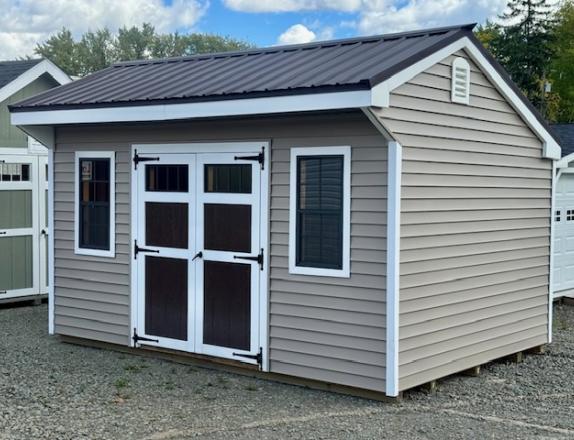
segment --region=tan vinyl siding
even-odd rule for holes
[[[398,88],[391,94],[390,107],[378,113],[384,124],[403,146],[402,200],[401,205],[399,388],[403,390],[548,341],[547,328],[551,188],[551,161],[542,159],[542,144],[476,65],[461,51],[471,64],[471,97],[469,106],[451,103],[450,86],[452,55]]]
[[[129,335],[129,293],[130,199],[129,192],[130,168],[128,151],[133,143],[253,140],[271,141],[270,212],[270,368],[272,372],[381,391],[385,389],[385,359],[386,187],[387,152],[384,140],[361,112],[336,115],[317,115],[238,120],[223,122],[198,122],[155,125],[66,128],[58,130],[56,160],[56,333],[127,344]],[[351,277],[347,279],[310,276],[292,276],[288,272],[289,166],[290,148],[347,145],[352,146],[351,213]],[[117,191],[116,220],[116,259],[79,256],[73,254],[73,150],[113,149],[118,151],[116,166]]]

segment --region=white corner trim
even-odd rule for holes
[[[346,278],[350,278],[350,216],[351,194],[351,146],[326,146],[324,147],[315,147],[291,148],[290,167],[289,210],[289,274],[333,277]],[[297,160],[298,157],[312,156],[319,156],[322,155],[338,155],[343,156],[344,164],[343,177],[343,230],[342,269],[331,269],[297,266],[296,261],[296,228]]]
[[[115,152],[111,151],[76,151],[75,155],[74,170],[75,181],[74,200],[74,250],[76,255],[81,255],[107,257],[114,258],[116,245],[115,241],[115,213],[116,209],[115,202],[116,197],[115,178],[116,171],[115,164]],[[80,185],[79,160],[86,158],[106,158],[110,160],[110,221],[109,240],[110,246],[109,250],[89,249],[80,247],[79,242],[79,183]]]
[[[61,85],[71,82],[71,78],[59,68],[49,60],[45,59],[20,75],[2,88],[0,90],[0,103],[37,79],[46,72],[57,82]]]
[[[548,343],[552,343],[553,321],[553,311],[554,289],[554,253],[555,243],[554,245],[555,237],[555,222],[554,218],[555,216],[556,188],[558,179],[561,173],[561,170],[557,173],[556,161],[553,161],[552,173],[551,196],[550,228],[550,247],[549,270],[549,281],[548,304]]]
[[[55,249],[54,222],[54,150],[50,149],[48,152],[48,208],[48,273],[48,331],[50,335],[53,335],[55,331],[55,303],[55,262],[54,249]]]
[[[386,327],[387,331],[386,338],[386,395],[394,397],[399,395],[399,320],[400,242],[401,181],[402,165],[402,146],[397,142],[388,142],[388,149],[387,228],[387,257],[386,290],[386,314],[387,318]]]
[[[523,118],[527,124],[544,143],[543,152],[543,157],[551,159],[560,159],[561,155],[561,149],[557,142],[538,120],[534,114],[524,103],[520,98],[505,81],[488,60],[468,37],[463,37],[394,75],[377,86],[384,84],[390,93],[399,86],[407,82],[422,72],[461,49],[465,49],[473,61],[480,66],[484,73],[493,83],[499,92],[508,100],[511,105]]]
[[[345,92],[282,96],[188,103],[178,104],[149,105],[92,109],[59,110],[15,112],[11,113],[11,124],[16,125],[52,125],[76,123],[133,122],[174,120],[205,117],[218,117],[312,111],[367,107],[371,105],[371,90],[366,90]]]

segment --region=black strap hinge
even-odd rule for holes
[[[154,339],[141,336],[140,337],[137,333],[137,331],[134,327],[133,337],[132,338],[134,346],[135,347],[138,342],[141,341],[154,342],[159,343],[159,341],[158,339]]]
[[[158,157],[143,157],[138,154],[137,149],[134,152],[133,163],[134,161],[134,170],[137,170],[138,164],[141,162],[155,161],[159,161],[161,159]]]
[[[238,256],[236,254],[233,258],[235,259],[242,260],[256,261],[260,266],[260,270],[263,270],[264,258],[264,251],[265,250],[261,249],[260,254],[256,256]]]
[[[260,368],[262,367],[263,361],[263,354],[262,347],[260,347],[258,353],[253,355],[252,354],[234,353],[233,352],[233,356],[246,358],[249,359],[255,359]]]
[[[257,155],[249,156],[235,156],[234,159],[236,160],[253,161],[257,161],[261,166],[262,171],[264,169],[265,155],[265,147],[262,147],[261,153]]]
[[[156,250],[139,247],[137,243],[137,239],[135,240],[134,241],[134,259],[137,259],[137,255],[139,252],[152,253],[159,253],[159,250]]]

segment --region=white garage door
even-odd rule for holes
[[[556,193],[556,199],[554,217],[555,226],[554,261],[554,288],[555,296],[574,296],[574,174],[563,174],[557,182]]]

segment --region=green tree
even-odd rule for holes
[[[475,33],[476,36],[487,49],[493,52],[501,37],[502,32],[501,30],[501,26],[497,24],[487,20],[485,24],[477,26]]]
[[[35,50],[36,54],[50,59],[72,76],[83,76],[106,67],[115,62],[143,59],[185,56],[203,53],[222,52],[253,47],[250,43],[232,38],[209,34],[201,34],[197,33],[187,34],[172,33],[168,34],[158,34],[152,25],[145,23],[140,27],[120,28],[115,35],[106,28],[87,32],[76,41],[68,29],[64,29],[44,42],[36,46]]]
[[[507,5],[507,11],[500,16],[503,23],[501,36],[492,40],[492,50],[508,71],[513,79],[526,95],[539,109],[545,116],[546,112],[546,93],[544,89],[549,70],[549,66],[553,56],[554,48],[553,42],[555,21],[552,6],[549,0],[510,0]]]
[[[35,51],[36,54],[49,59],[70,75],[78,75],[81,70],[81,63],[78,51],[78,46],[71,33],[68,29],[63,28],[61,31],[51,37],[43,43],[37,45]]]
[[[79,71],[75,74],[82,76],[109,66],[113,62],[114,58],[113,47],[114,43],[112,35],[108,29],[103,29],[93,32],[88,32],[83,35],[78,43],[76,43],[77,49],[77,57],[79,65]]]
[[[552,83],[553,90],[560,98],[556,118],[557,122],[574,122],[574,2],[570,0],[563,3],[557,15],[558,22],[555,32],[555,41],[554,46],[555,52],[555,56],[552,62],[550,76]]]

